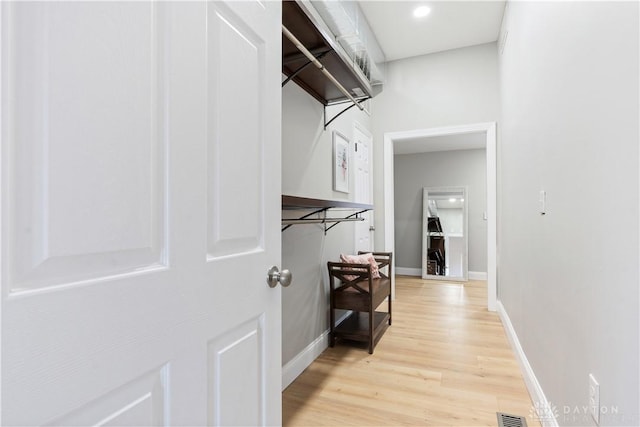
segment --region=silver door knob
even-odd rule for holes
[[[279,283],[284,287],[290,286],[292,279],[292,275],[290,271],[285,269],[281,273],[275,265],[269,269],[268,273],[267,282],[270,288],[274,288]]]

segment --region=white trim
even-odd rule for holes
[[[496,311],[497,297],[497,153],[496,122],[488,123],[486,141],[487,206],[487,275],[488,311]]]
[[[3,324],[2,317],[4,301],[0,301],[0,349],[5,341],[6,334],[3,334],[4,329]],[[7,169],[3,170],[2,166],[7,159],[3,159],[3,149],[0,148],[0,188],[3,192],[5,183],[2,178]],[[8,117],[4,114],[0,114],[0,136],[4,134],[3,130],[6,126],[6,123],[1,120],[2,117]],[[2,209],[0,209],[0,242],[2,242],[4,237],[1,224],[3,224]],[[1,389],[5,387],[0,387],[0,419],[4,419],[2,410],[3,396]],[[3,85],[0,85],[0,99],[4,99],[7,94],[7,88],[3,94]],[[6,65],[7,60],[3,63],[3,55],[0,55],[0,70],[3,70]],[[6,42],[5,37],[2,37],[3,32],[0,31],[0,46],[3,46]],[[5,277],[3,270],[3,265],[6,263],[0,262],[0,277]],[[5,384],[4,382],[3,369],[0,369],[0,384]],[[0,6],[0,22],[3,22],[6,15],[4,17],[2,11],[4,8]],[[3,256],[2,246],[0,243],[0,259],[5,259]],[[2,351],[0,351],[0,366],[3,366],[2,361]],[[2,112],[4,112],[4,106],[3,108]],[[11,60],[7,61],[10,63]]]
[[[395,271],[397,275],[416,276],[421,278],[422,272],[423,271],[419,268],[414,268],[396,267]]]
[[[524,352],[508,315],[504,307],[500,301],[497,301],[497,311],[502,323],[507,337],[514,352],[530,396],[536,410],[542,415],[539,420],[543,427],[558,427],[558,423],[553,413],[553,407],[546,397]]]
[[[373,137],[370,130],[357,120],[354,120],[353,124],[354,128],[356,128],[367,137],[372,141]]]
[[[413,138],[472,133],[482,132],[486,133],[486,146],[487,214],[487,283],[488,297],[487,306],[489,311],[496,311],[497,291],[497,171],[496,148],[496,122],[491,122],[435,128],[384,133],[383,158],[383,203],[385,216],[384,221],[384,250],[393,252],[394,248],[394,180],[393,166],[394,144]],[[392,292],[395,296],[395,283],[392,283]]]
[[[483,272],[469,271],[468,276],[469,280],[482,280],[486,281],[487,279],[487,272]]]
[[[282,371],[282,392],[315,360],[315,359],[321,355],[323,351],[327,349],[329,344],[329,329],[326,329],[321,335],[308,345],[299,353],[283,366]],[[341,317],[337,319],[337,324],[343,321],[352,312],[347,310]]]
[[[383,156],[383,199],[384,221],[385,225],[384,230],[384,252],[394,252],[394,226],[395,222],[394,213],[394,184],[393,180],[394,172],[394,160],[393,141],[386,132],[384,135]],[[392,284],[392,300],[395,300],[395,275],[391,276]],[[393,257],[393,269],[395,270],[396,257]]]
[[[328,347],[329,337],[329,330],[326,330],[317,338],[298,354],[285,365],[283,366],[282,373],[282,390],[284,391],[309,365]]]

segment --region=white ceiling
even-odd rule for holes
[[[382,1],[360,0],[359,4],[388,61],[497,41],[506,1],[463,1],[451,0],[429,1]],[[414,18],[412,14],[414,9],[422,4],[431,8],[431,12],[424,18]]]
[[[359,0],[360,6],[388,61],[389,61],[497,41],[506,2],[481,0],[469,1],[447,0],[425,1]],[[397,140],[394,146],[394,154],[409,154],[427,152],[474,149],[485,149],[486,137],[484,132]],[[413,18],[413,10],[420,5],[430,6],[431,12],[425,18]]]
[[[443,151],[465,150],[472,149],[481,149],[485,148],[486,142],[486,132],[477,132],[475,133],[459,134],[451,135],[428,137],[408,138],[394,141],[394,154],[408,154],[428,152]]]

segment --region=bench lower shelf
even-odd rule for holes
[[[333,337],[330,341],[332,345],[336,338],[341,338],[349,340],[369,342],[369,313],[365,312],[356,312],[354,311],[345,319],[334,328]],[[374,312],[373,346],[375,346],[389,326],[389,314],[385,312]]]

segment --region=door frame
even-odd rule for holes
[[[473,133],[485,133],[487,197],[486,201],[487,217],[487,306],[489,311],[496,311],[497,305],[497,155],[496,121],[471,124],[391,132],[384,133],[383,160],[383,199],[384,221],[384,251],[394,251],[395,234],[394,225],[395,221],[394,214],[394,148],[396,144],[400,144],[409,139],[424,137],[446,136]],[[395,281],[392,292],[395,296]]]

